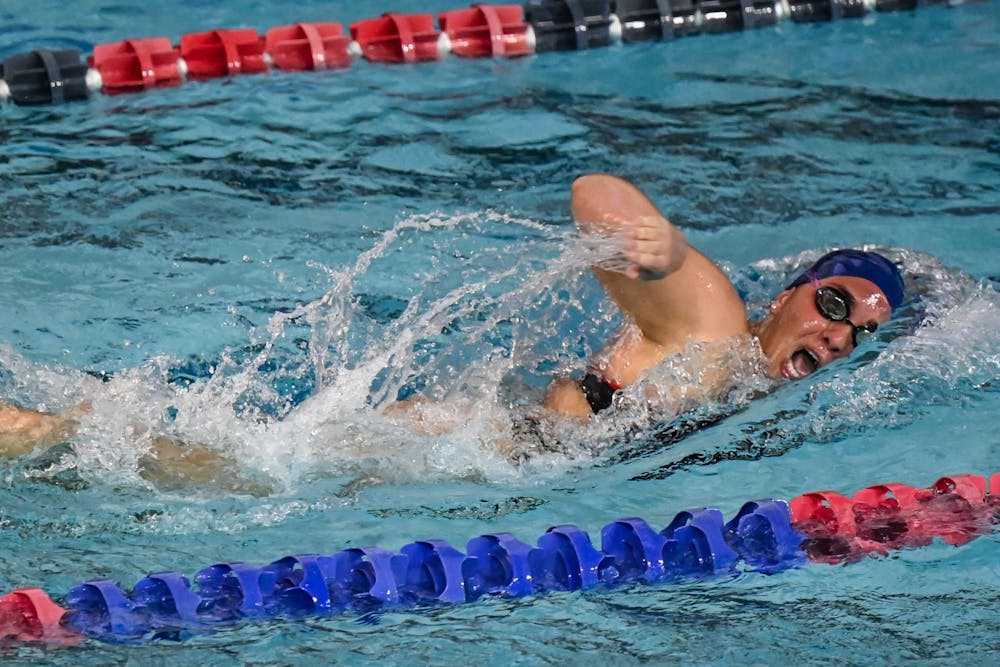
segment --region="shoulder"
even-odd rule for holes
[[[670,294],[671,312],[663,314],[661,326],[673,339],[687,342],[716,340],[745,335],[749,332],[745,305],[726,274],[710,259],[695,248],[690,248],[685,260],[679,269],[664,279],[662,289]]]

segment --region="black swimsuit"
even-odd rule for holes
[[[612,405],[614,393],[621,388],[601,377],[589,371],[580,382],[580,387],[583,392],[588,403],[595,414],[606,409]]]

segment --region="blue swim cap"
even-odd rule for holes
[[[877,253],[850,249],[833,251],[823,256],[788,286],[790,288],[809,282],[813,279],[820,279],[835,276],[853,276],[869,280],[880,288],[887,298],[893,311],[902,303],[904,291],[904,282],[899,268],[885,257]]]

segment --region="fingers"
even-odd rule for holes
[[[669,226],[663,218],[643,217],[621,224],[621,233],[626,249],[652,254],[661,254],[668,249],[671,238]]]
[[[629,222],[628,227],[634,230],[637,238],[647,240],[653,240],[668,238],[668,224],[666,220],[658,216],[641,216]]]
[[[671,235],[669,225],[664,219],[656,216],[643,216],[622,225],[621,229],[623,254],[629,264],[624,273],[631,278],[656,279],[664,277],[671,255]]]
[[[664,278],[678,267],[683,258],[685,245],[683,237],[666,219],[659,215],[647,215],[628,219],[619,218],[614,221],[614,246],[606,248],[612,253],[599,260],[595,265],[604,270],[622,274],[631,279],[656,280]]]

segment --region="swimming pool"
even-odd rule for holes
[[[74,460],[4,463],[0,592],[30,583],[61,592],[90,577],[110,577],[128,586],[152,570],[192,571],[223,559],[262,563],[291,552],[321,552],[372,543],[393,549],[417,538],[440,537],[458,545],[478,533],[506,529],[526,539],[561,521],[591,529],[630,514],[665,523],[679,509],[708,503],[730,514],[746,499],[832,488],[848,491],[892,479],[924,486],[945,472],[992,472],[997,466],[997,244],[1000,14],[996,2],[829,24],[803,25],[503,61],[458,60],[399,68],[360,63],[342,72],[242,77],[58,107],[1,109],[3,200],[0,395],[53,410],[91,400]],[[418,437],[374,414],[367,397],[460,388],[484,404],[532,398],[558,369],[577,368],[615,321],[571,240],[567,185],[580,173],[601,170],[633,178],[711,256],[720,258],[758,309],[798,264],[831,246],[870,243],[891,248],[915,277],[915,314],[865,355],[749,404],[677,441],[685,423],[647,427],[628,439],[584,432],[579,450],[535,458],[520,469],[493,452],[489,429],[473,424],[446,438]],[[767,664],[777,661],[943,661],[990,656],[998,632],[996,541],[985,537],[957,550],[940,545],[852,565],[722,580],[385,613],[364,624],[350,616],[240,626],[175,645],[0,648],[11,663],[183,662],[286,664],[328,662],[555,663],[593,657],[612,664],[675,662]],[[77,5],[73,13],[6,2],[0,55],[158,34],[172,37],[223,25],[265,27],[300,20],[356,20],[385,10],[373,3],[300,3],[294,11],[267,3],[233,2],[212,9]],[[177,434],[239,457],[243,474],[271,481],[274,491],[259,498],[217,490],[157,491],[135,475],[135,461],[156,431]],[[453,2],[399,2],[398,11],[451,10]]]

